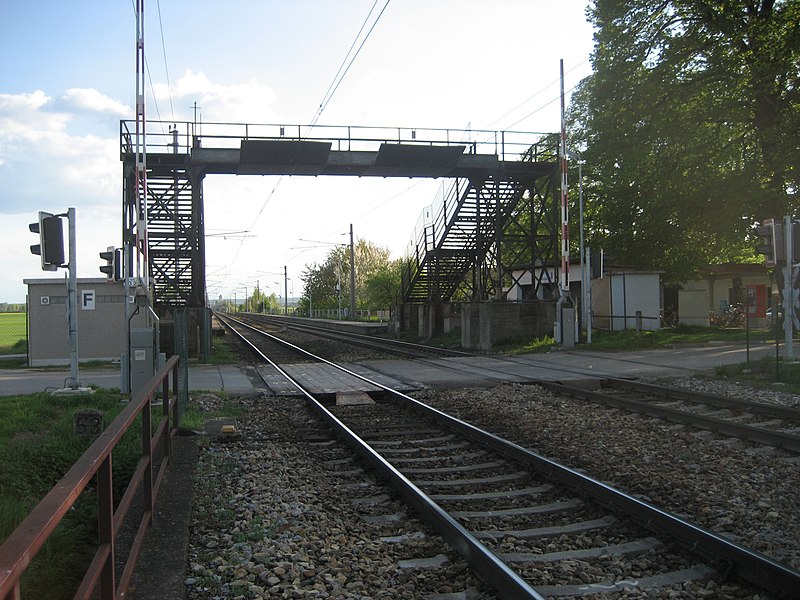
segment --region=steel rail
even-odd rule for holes
[[[800,422],[800,409],[778,405],[755,402],[713,394],[709,394],[680,388],[673,388],[646,383],[612,378],[603,380],[612,386],[677,400],[688,401],[723,408],[740,410],[755,414]]]
[[[586,389],[553,382],[542,381],[537,384],[559,393],[586,400],[653,416],[673,422],[707,429],[735,437],[744,438],[759,443],[779,447],[796,452],[800,452],[800,436],[780,431],[772,431],[749,425],[736,423],[723,419],[679,410],[674,408],[656,405],[650,402],[625,398]]]
[[[365,442],[317,400],[298,382],[265,355],[230,324],[229,320],[254,330],[259,331],[240,321],[225,317],[220,320],[260,357],[274,368],[303,394],[311,406],[326,424],[355,451],[398,491],[409,505],[418,511],[424,520],[438,531],[451,546],[464,557],[477,574],[497,589],[499,597],[511,600],[545,600],[542,596],[498,557],[487,548],[473,535]],[[258,332],[303,352],[310,356],[314,355],[292,344],[263,332]],[[320,357],[314,357],[336,368],[338,366]]]
[[[406,406],[473,439],[481,442],[560,483],[578,493],[586,496],[613,510],[629,515],[647,529],[662,533],[672,538],[691,552],[724,561],[729,567],[729,572],[764,589],[790,597],[800,588],[800,572],[759,553],[691,523],[671,513],[616,489],[591,477],[564,466],[536,453],[445,413],[378,382],[324,359],[320,360],[350,375],[379,388]]]
[[[765,589],[791,597],[800,585],[800,572],[757,552],[735,543],[655,506],[631,496],[595,479],[564,466],[520,446],[451,416],[397,391],[391,390],[376,382],[372,382],[403,402],[409,407],[488,445],[523,464],[528,465],[577,492],[585,495],[612,509],[629,515],[648,529],[663,533],[673,538],[688,550],[725,561],[739,577]]]

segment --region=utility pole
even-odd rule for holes
[[[355,308],[356,304],[355,299],[355,272],[354,249],[354,242],[353,225],[350,223],[350,320],[355,320]]]
[[[568,210],[568,159],[566,145],[565,105],[563,58],[560,63],[561,97],[561,124],[560,147],[561,185],[561,265],[559,273],[559,297],[556,307],[556,324],[555,328],[556,340],[560,345],[566,348],[572,348],[575,344],[575,308],[570,295],[569,282],[569,233]]]
[[[78,373],[78,327],[77,294],[76,237],[75,208],[68,208],[69,236],[69,252],[68,303],[68,325],[71,372],[71,388],[74,389],[80,388]]]

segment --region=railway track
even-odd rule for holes
[[[468,561],[472,569],[496,589],[499,598],[530,598],[617,594],[631,588],[680,592],[691,588],[704,589],[710,579],[721,583],[734,579],[743,587],[729,587],[730,597],[748,597],[763,589],[789,598],[800,583],[800,573],[595,480],[452,417],[375,382],[369,382],[382,391],[360,401],[331,407],[303,391],[317,415],[393,488],[403,499]],[[349,376],[365,379],[342,368]]]
[[[390,355],[411,358],[451,357],[459,356],[461,357],[474,356],[473,353],[409,342],[343,331],[337,331],[303,323],[290,322],[280,317],[261,314],[247,314],[241,321],[257,327],[264,325],[277,329],[289,330],[356,346],[376,352],[386,353]]]
[[[582,386],[551,382],[539,382],[543,387],[568,396],[653,416],[673,422],[709,430],[786,450],[795,453],[800,453],[800,409],[770,404],[761,404],[717,395],[695,392],[688,390],[617,379],[606,379],[599,382],[599,389],[588,389]]]
[[[749,441],[777,448],[800,455],[800,409],[772,404],[760,404],[728,397],[626,380],[605,378],[595,382],[598,387],[590,388],[583,383],[578,385],[554,381],[539,381],[542,387],[573,397],[631,411]],[[393,353],[392,344],[399,344],[400,349],[397,354],[421,359],[432,358],[439,351],[441,356],[461,356],[448,350],[390,340],[379,341],[371,345],[372,337],[358,334],[327,335],[326,330],[302,325],[296,329],[350,344]],[[275,324],[274,320],[266,319],[261,322]],[[464,368],[454,364],[448,367],[455,369]]]
[[[239,337],[245,341],[245,348],[253,346],[264,354],[270,356],[276,363],[283,363],[314,362],[306,353],[300,351],[292,345],[285,344],[281,338],[273,334],[267,335],[269,332],[264,328],[247,321],[217,314],[217,319],[230,330],[234,330]]]

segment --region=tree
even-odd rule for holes
[[[275,293],[268,295],[258,288],[255,288],[252,295],[248,298],[248,304],[252,312],[264,312],[269,313],[282,312],[283,308],[280,304]]]
[[[584,173],[589,245],[606,249],[632,267],[663,268],[672,279],[683,279],[707,263],[755,257],[748,235],[756,221],[789,213],[798,206],[800,98],[798,63],[800,59],[800,0],[596,0],[587,12],[597,28],[593,75],[582,83],[570,108],[575,126],[572,131],[586,162]]]
[[[399,267],[393,272],[391,268],[390,253],[388,249],[377,246],[361,238],[355,246],[356,286],[356,305],[358,309],[381,309],[390,307],[394,297],[389,295],[392,290],[396,291],[399,284]],[[393,286],[391,279],[395,274],[397,283]],[[349,294],[349,278],[347,288]]]
[[[372,308],[383,309],[388,308],[391,310],[399,292],[401,277],[401,260],[389,261],[375,267],[369,275],[365,277],[364,286],[364,303],[367,308]]]
[[[307,312],[309,300],[312,309],[337,309],[341,305],[343,309],[349,307],[350,281],[350,246],[337,246],[330,251],[323,264],[307,265],[302,275],[304,283],[304,296],[300,304]],[[391,273],[389,251],[360,238],[354,246],[356,309],[390,308],[391,301],[375,305],[376,301],[385,302],[386,293],[377,292],[383,287],[385,291],[391,287],[387,272]],[[383,283],[372,283],[372,279],[382,279]],[[397,268],[397,284],[399,287],[399,267]]]
[[[344,269],[349,262],[342,248],[337,248],[330,251],[325,261],[322,265],[315,264],[310,266],[307,265],[301,276],[304,283],[304,296],[300,304],[306,308],[309,303],[312,309],[336,309],[340,305],[341,297],[344,293],[343,284],[347,278]]]

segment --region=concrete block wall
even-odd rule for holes
[[[467,349],[476,349],[487,351],[499,344],[510,342],[518,339],[544,337],[552,334],[555,320],[555,304],[551,302],[475,302],[462,305],[462,346]]]

